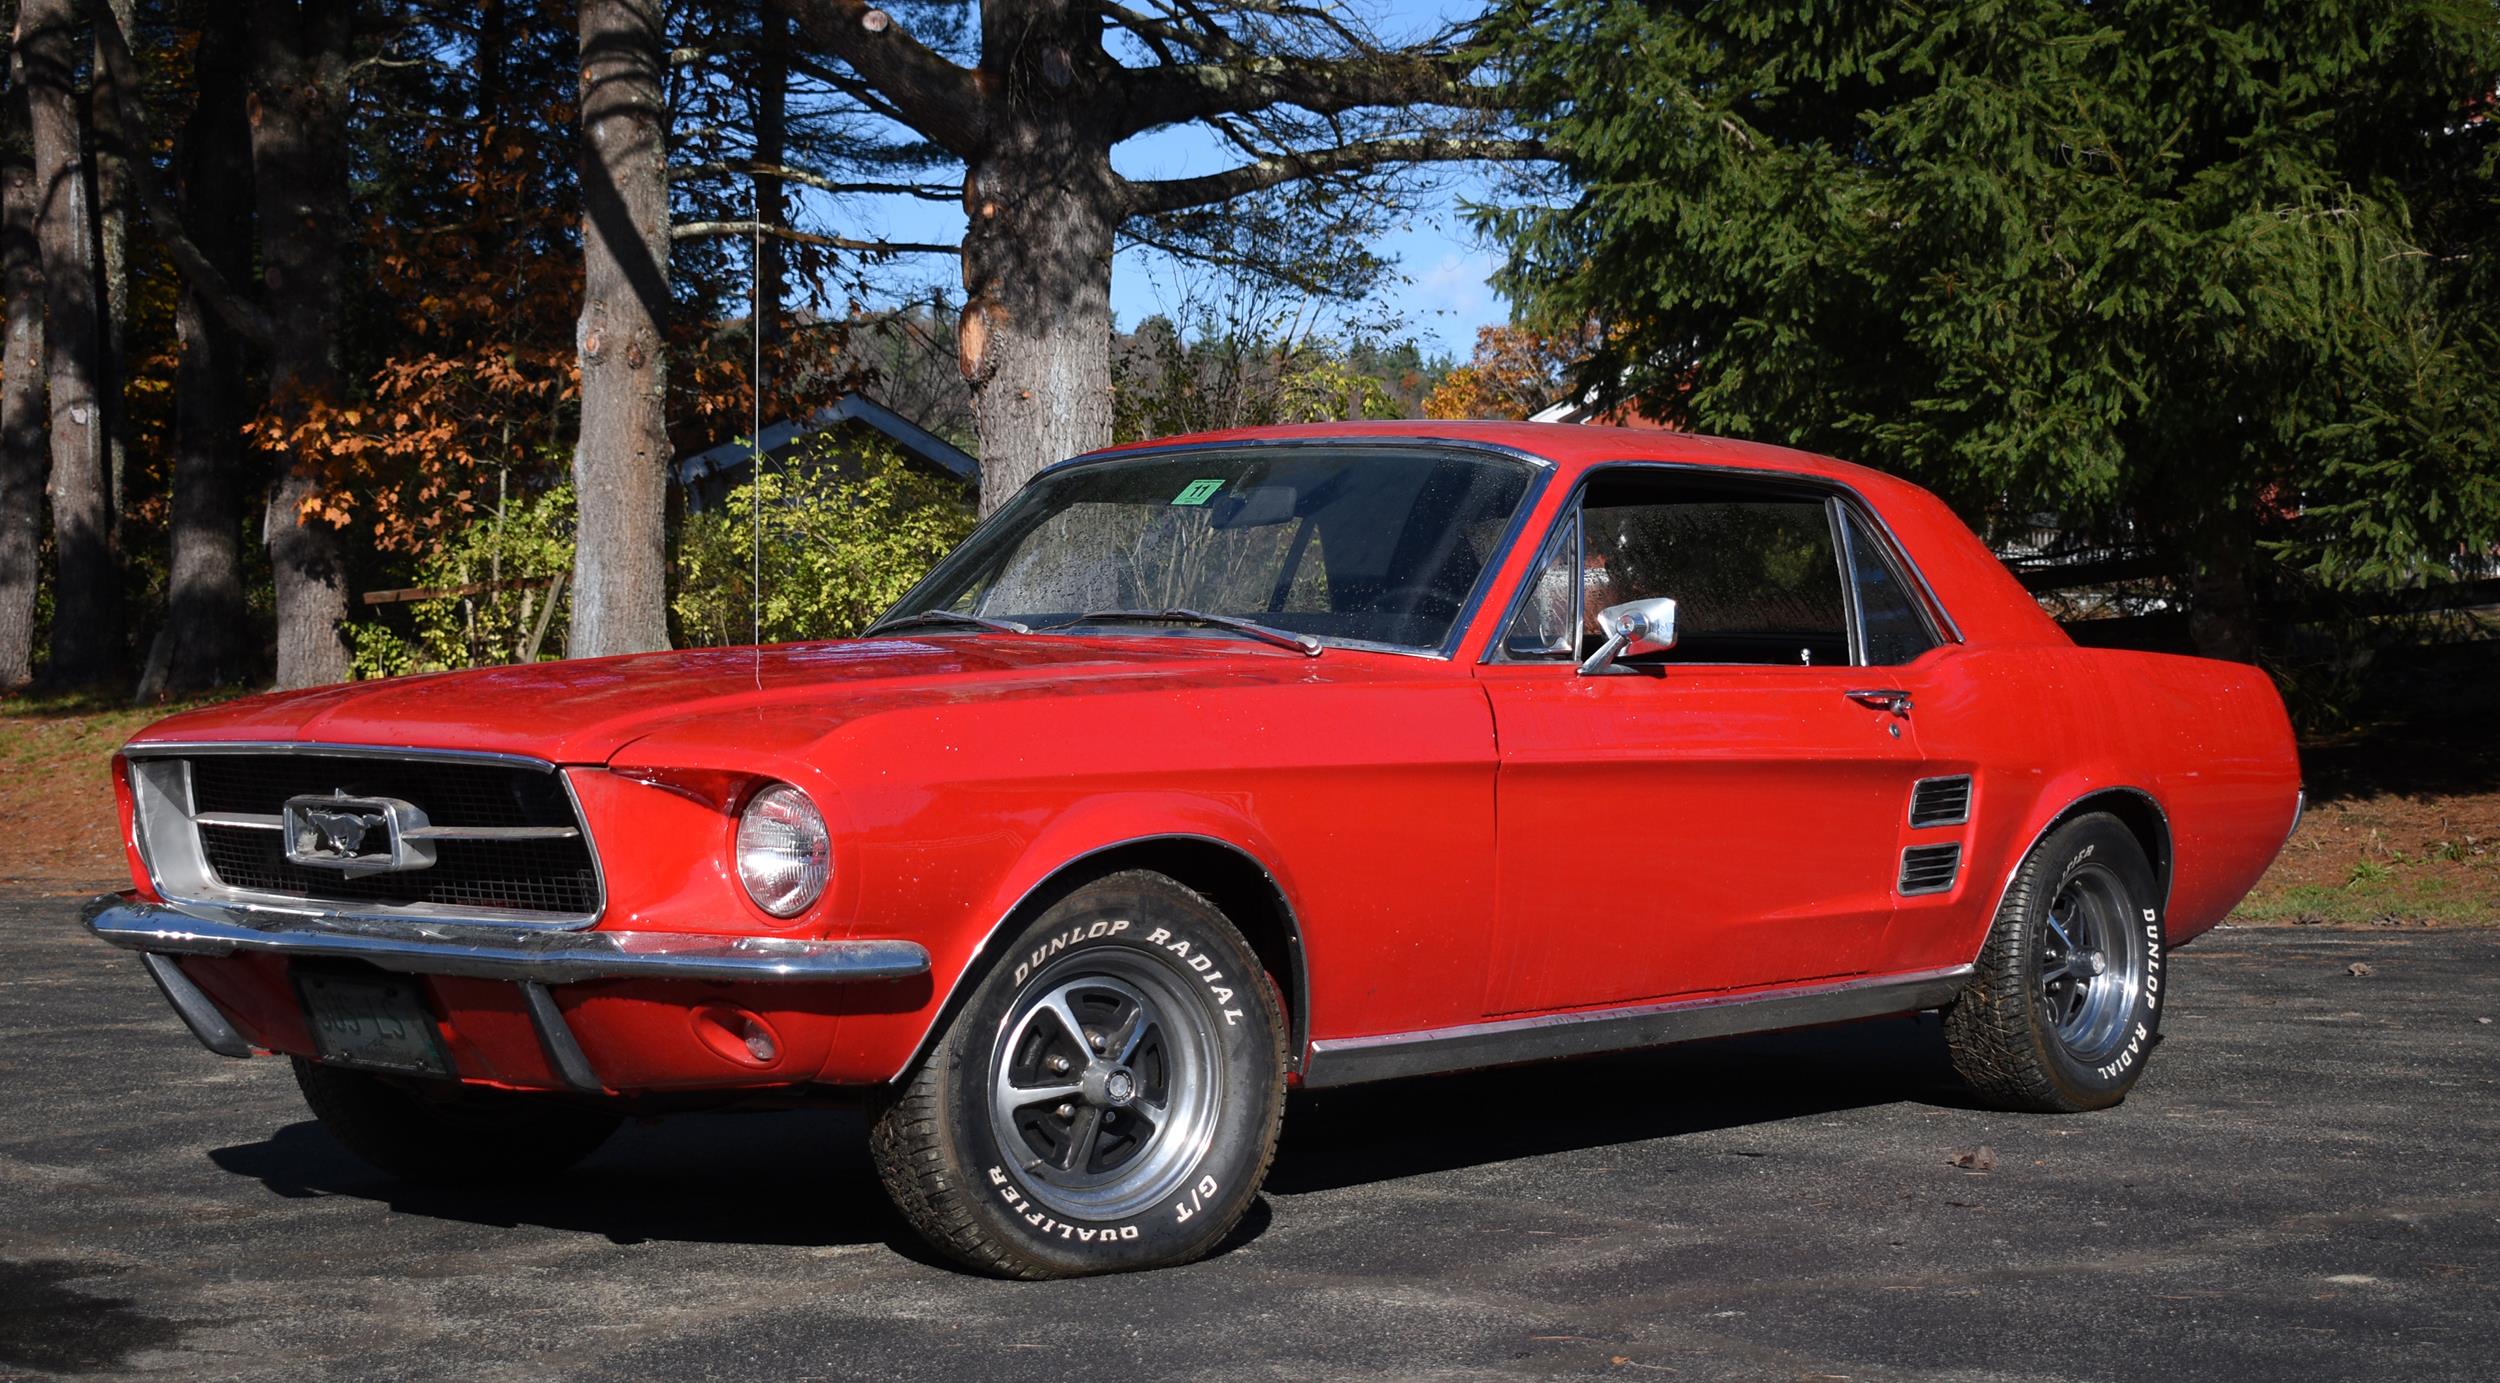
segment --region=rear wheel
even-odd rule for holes
[[[1969,984],[1944,1017],[1954,1066],[1979,1093],[2006,1109],[2070,1113],[2115,1105],[2133,1088],[2158,1037],[2165,951],[2158,884],[2134,834],[2111,816],[2093,814],[2076,818],[2044,837],[2016,873]]]
[[[870,1136],[880,1176],[901,1212],[935,1247],[982,1271],[1033,1279],[1128,1270],[1190,1261],[1216,1246],[1255,1199],[1275,1146],[1283,1106],[1284,1030],[1269,978],[1247,943],[1211,903],[1165,876],[1133,871],[1087,884],[1051,907],[1012,940],[922,1064],[881,1107]]]
[[[412,1080],[329,1066],[294,1057],[294,1074],[308,1106],[326,1129],[361,1160],[401,1180],[430,1185],[500,1184],[543,1178],[564,1171],[594,1152],[620,1125],[618,1116],[551,1096],[464,1087],[455,1083]]]

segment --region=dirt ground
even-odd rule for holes
[[[2401,720],[2389,719],[2302,747],[2311,808],[2284,853],[2232,919],[2240,924],[2404,928],[2500,924],[2500,716],[2465,714],[2445,705]],[[113,750],[139,728],[179,707],[100,706],[90,699],[0,697],[0,888],[23,894],[76,894],[117,883],[124,869],[106,766]]]

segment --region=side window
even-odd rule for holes
[[[1886,556],[1885,544],[1855,513],[1843,505],[1841,511],[1860,620],[1862,662],[1871,665],[1895,665],[1910,662],[1938,642],[1916,600]]]
[[[1843,665],[1849,661],[1847,606],[1829,513],[1821,497],[1702,482],[1661,485],[1654,478],[1602,476],[1591,484],[1584,502],[1586,607],[1583,643],[1595,640],[1594,611],[1630,600],[1669,596],[1678,602],[1678,646],[1655,660],[1672,663]]]
[[[1822,497],[1802,491],[1663,472],[1627,471],[1602,474],[1588,483],[1576,518],[1563,524],[1542,555],[1533,582],[1503,643],[1501,657],[1511,661],[1578,661],[1604,642],[1595,616],[1610,605],[1662,596],[1678,601],[1678,647],[1637,661],[1715,664],[1846,665],[1850,656],[1849,608],[1830,510]]]

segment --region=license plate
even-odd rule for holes
[[[299,970],[296,979],[320,1060],[332,1064],[442,1077],[454,1074],[415,981],[396,977],[331,974]]]

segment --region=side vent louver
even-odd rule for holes
[[[1903,853],[1898,891],[1904,896],[1943,892],[1952,888],[1957,878],[1961,852],[1960,843],[1909,847]]]
[[[1967,775],[1921,779],[1914,784],[1909,814],[1909,824],[1913,829],[1961,824],[1968,821],[1972,779]]]

